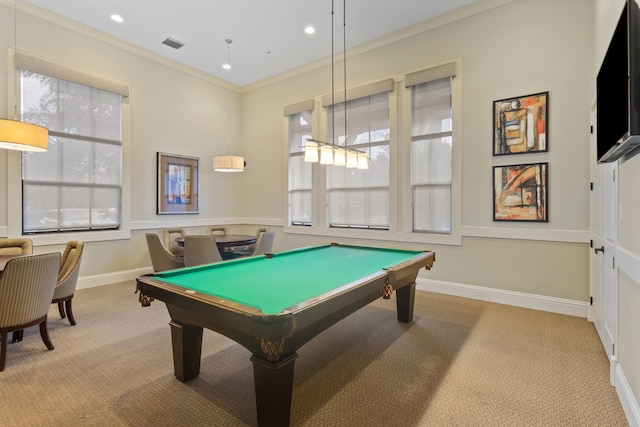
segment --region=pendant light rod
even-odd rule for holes
[[[231,155],[230,149],[231,135],[230,115],[231,93],[231,89],[227,89],[227,149],[227,155]],[[222,66],[228,71],[231,69],[230,56],[230,46],[233,41],[230,38],[225,39],[225,43],[227,43],[227,58],[226,67]]]
[[[344,105],[344,137],[345,135],[344,146],[346,147],[348,142],[347,135],[347,82],[346,84],[347,76],[347,72],[346,49],[346,0],[343,0],[343,66],[344,100],[343,107]]]
[[[221,172],[243,172],[246,165],[246,162],[242,156],[232,155],[230,150],[231,136],[230,108],[231,102],[231,89],[228,89],[227,100],[227,155],[219,155],[213,157],[213,165],[214,171]],[[231,69],[230,54],[230,46],[233,41],[229,37],[224,41],[227,45],[227,62],[222,66],[227,71]]]
[[[332,32],[331,40],[331,79],[332,101],[332,136],[331,143],[335,145],[335,75],[334,77],[335,71],[334,48],[334,0],[332,0],[331,7],[331,34]]]
[[[335,135],[335,112],[336,108],[335,91],[335,31],[334,27],[335,15],[334,0],[331,3],[331,142],[325,142],[311,138],[306,140],[304,147],[304,161],[309,162],[318,162],[321,164],[332,164],[336,166],[345,166],[349,168],[368,169],[368,157],[364,151],[348,147],[348,128],[347,87],[347,74],[346,33],[346,0],[343,0],[343,81],[344,89],[343,93],[344,121],[344,144],[341,146],[336,144]]]

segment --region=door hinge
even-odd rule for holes
[[[615,269],[616,267],[615,261],[615,257],[612,257],[612,268]]]
[[[612,355],[615,355],[615,343],[613,343],[612,346]]]
[[[612,171],[613,175],[613,182],[617,181],[616,180],[616,175],[615,170]]]
[[[593,125],[590,125],[590,134],[593,134]]]
[[[593,298],[594,297],[590,296],[590,301],[589,303],[592,307],[593,303]]]
[[[590,191],[593,191],[594,187],[594,186],[593,182],[590,182]]]
[[[591,238],[590,243],[590,248],[593,248],[593,241]]]

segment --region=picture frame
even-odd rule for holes
[[[548,151],[548,125],[549,91],[493,101],[493,156],[517,154],[523,154]]]
[[[515,221],[548,222],[548,162],[498,166],[493,166],[493,195],[494,199],[493,221]]]
[[[157,152],[157,214],[161,215],[166,214],[195,214],[199,213],[199,158],[195,157]]]

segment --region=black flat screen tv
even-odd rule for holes
[[[604,163],[616,161],[629,152],[640,146],[640,8],[635,0],[627,0],[605,56],[597,77],[597,92],[596,96],[597,118],[597,153],[598,163]]]

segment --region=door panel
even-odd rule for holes
[[[615,267],[615,254],[617,242],[617,217],[618,213],[617,176],[617,163],[597,164],[595,137],[593,132],[592,137],[592,168],[591,172],[593,185],[591,196],[591,225],[592,247],[590,254],[590,286],[591,304],[588,316],[595,326],[611,364],[612,370],[615,357],[615,345],[617,334],[617,271]],[[595,113],[591,118],[595,123]]]

